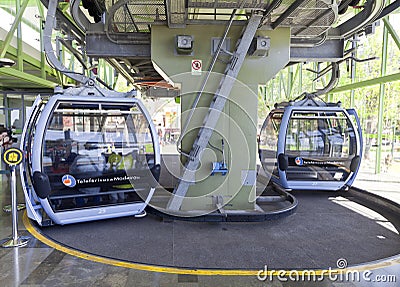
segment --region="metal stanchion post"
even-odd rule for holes
[[[11,180],[10,184],[11,188],[11,203],[12,211],[11,209],[12,217],[12,237],[6,240],[1,246],[5,248],[10,247],[22,247],[28,244],[29,238],[27,237],[18,237],[18,214],[17,205],[16,182],[15,168],[22,160],[22,153],[19,149],[13,148],[9,148],[11,149],[6,150],[3,156],[3,159],[10,167]]]

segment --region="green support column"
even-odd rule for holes
[[[236,81],[232,83],[232,89],[211,138],[210,143],[221,149],[221,138],[225,141],[224,156],[228,164],[229,172],[224,176],[218,174],[211,176],[212,163],[222,159],[222,153],[209,147],[201,155],[201,164],[194,174],[195,183],[189,186],[186,196],[181,206],[183,212],[198,210],[205,211],[214,209],[216,205],[216,200],[222,200],[225,210],[254,210],[255,206],[256,187],[255,183],[257,167],[257,129],[258,97],[259,85],[270,80],[286,66],[290,59],[290,28],[278,28],[274,30],[257,30],[257,36],[269,37],[271,45],[267,57],[247,56],[241,68]],[[153,26],[151,36],[151,49],[152,61],[157,70],[168,82],[180,87],[182,117],[181,121],[183,125],[206,76],[206,72],[213,58],[211,48],[214,38],[220,38],[226,29],[225,25],[187,25],[185,29],[170,29],[165,26]],[[204,120],[227,65],[221,61],[217,61],[214,66],[213,71],[196,106],[196,111],[191,119],[181,145],[182,151],[190,151],[198,133],[198,128],[204,126]],[[179,54],[176,49],[176,35],[193,35],[193,52],[189,54]],[[232,26],[226,36],[230,39],[231,47],[227,50],[234,51],[235,44],[241,35],[243,26]],[[202,61],[203,69],[201,73],[193,71],[192,61]],[[283,82],[282,76],[279,82]]]
[[[398,48],[400,49],[400,38],[391,24],[388,18],[383,18],[383,20],[384,24],[388,31],[391,35]]]
[[[107,73],[106,64],[104,60],[101,60],[101,64],[102,76],[103,80],[109,85],[110,85],[110,82],[108,82]],[[100,59],[99,61],[99,66],[100,64]]]
[[[320,79],[322,87],[325,87],[326,85],[325,79],[327,76],[326,74],[325,76],[321,76]],[[320,71],[324,69],[321,69],[321,63],[318,63],[318,72],[322,72]]]
[[[316,71],[317,71],[318,67],[318,66],[317,62],[314,62],[313,65],[313,70]],[[312,90],[315,91],[316,89],[316,81],[312,81]]]
[[[355,59],[357,56],[357,45],[358,37],[356,33],[353,37],[352,45],[353,53],[352,51],[352,55]],[[354,83],[356,78],[356,61],[352,60],[351,61],[351,83]],[[350,107],[354,107],[355,105],[355,91],[353,88],[350,92]]]
[[[286,95],[287,99],[291,99],[292,92],[293,88],[293,67],[292,65],[288,67],[288,71],[287,88],[287,93]]]
[[[298,91],[298,95],[300,95],[303,91],[303,63],[299,63],[298,65],[299,73],[299,79],[298,77],[299,81],[298,84],[299,86]]]
[[[282,84],[283,86],[282,81],[282,71],[280,71],[279,74],[279,99],[282,99]]]
[[[378,115],[377,138],[377,147],[376,154],[375,173],[378,174],[381,172],[381,163],[382,141],[383,119],[384,107],[385,85],[386,84],[382,83],[380,85],[379,101],[378,110]],[[381,77],[385,76],[386,72],[387,60],[388,38],[388,29],[384,25],[383,34],[382,59],[381,66]]]
[[[274,85],[275,87],[275,81],[273,80],[271,80],[271,93],[269,99],[270,97],[270,102],[272,103],[276,97],[275,97],[274,93],[275,93]]]
[[[46,79],[46,58],[44,50],[43,31],[42,27],[39,27],[40,39],[41,58],[40,60],[41,78]],[[40,0],[36,0],[39,13],[40,17],[40,26],[42,26],[42,22],[45,18],[43,6]]]
[[[114,86],[115,82],[116,82],[115,79],[115,74],[116,74],[114,69],[109,65],[108,66],[108,73],[110,86]]]

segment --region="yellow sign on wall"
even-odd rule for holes
[[[16,148],[8,148],[3,154],[3,159],[6,164],[11,165],[17,165],[21,163],[23,158],[23,153],[20,149]]]

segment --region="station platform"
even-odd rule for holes
[[[248,224],[227,222],[211,223],[175,221],[165,221],[150,214],[144,218],[124,218],[71,225],[40,228],[29,221],[23,211],[19,211],[19,235],[32,237],[27,247],[12,249],[0,249],[0,262],[2,286],[140,286],[174,286],[183,287],[206,286],[230,286],[285,287],[289,286],[326,287],[374,287],[378,286],[393,287],[398,286],[400,267],[400,237],[393,227],[400,231],[396,195],[400,189],[400,181],[397,175],[377,177],[377,180],[390,180],[390,182],[377,181],[362,171],[355,187],[365,186],[368,193],[359,194],[355,189],[349,193],[294,193],[300,204],[295,213],[287,217],[275,220]],[[343,280],[327,277],[314,281],[294,281],[286,278],[284,283],[277,278],[260,281],[256,274],[267,265],[268,270],[295,267],[300,271],[310,268],[336,268],[338,259],[345,259],[348,266],[353,266],[357,270],[371,270],[371,281],[361,280]],[[11,215],[2,211],[0,219],[0,234],[4,239],[11,234]],[[9,181],[4,174],[1,180],[3,192],[0,197],[2,207],[10,202]],[[385,208],[385,200],[362,196],[373,192],[395,201]],[[22,188],[18,185],[18,202],[23,202]],[[386,276],[387,282],[375,283],[377,276]],[[244,259],[254,256],[249,262]]]
[[[232,222],[209,223],[172,220],[164,220],[151,214],[144,218],[121,218],[62,226],[55,226],[39,228],[28,222],[28,230],[35,236],[43,236],[52,247],[71,252],[87,259],[100,257],[111,260],[111,264],[125,263],[132,264],[133,268],[147,270],[153,267],[167,272],[179,270],[189,274],[207,272],[211,274],[218,274],[231,271],[249,271],[255,273],[266,265],[271,269],[320,269],[337,268],[338,260],[345,260],[347,267],[378,264],[388,259],[398,261],[400,252],[400,205],[359,189],[352,189],[346,192],[299,192],[293,193],[298,200],[298,208],[294,214],[280,219],[254,223]]]

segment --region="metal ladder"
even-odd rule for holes
[[[174,211],[178,211],[188,190],[189,186],[195,182],[195,173],[200,161],[200,155],[207,146],[216,125],[227,100],[243,63],[255,34],[263,16],[254,13],[249,20],[242,34],[236,45],[236,49],[233,53],[229,62],[225,70],[224,75],[220,82],[218,89],[215,93],[209,108],[208,114],[204,117],[203,125],[200,129],[196,139],[189,154],[188,159],[185,165],[185,169],[182,176],[173,192],[173,195],[169,201],[167,206],[167,210]]]

